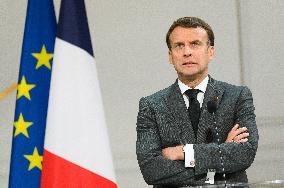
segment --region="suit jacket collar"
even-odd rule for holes
[[[222,99],[223,94],[224,90],[219,83],[215,80],[210,76],[209,75],[209,80],[205,94],[200,116],[198,128],[197,138],[196,142],[199,143],[208,143],[212,141],[212,130],[214,130],[214,122],[215,120],[213,115],[209,113],[207,107],[207,102],[212,101],[216,102],[217,108],[217,113],[218,109],[218,108]],[[215,117],[216,119],[216,114]]]
[[[190,120],[184,100],[180,89],[178,85],[178,80],[176,80],[176,81],[170,88],[168,96],[166,96],[166,100],[169,111],[169,115],[174,121],[175,122],[171,125],[174,126],[175,131],[176,137],[180,138],[180,142],[183,144],[186,144],[188,140],[187,136],[188,137],[192,138],[192,143],[195,139],[195,138],[191,124]]]
[[[209,75],[209,79],[205,94],[204,95],[204,99],[202,107],[202,111],[206,110],[207,112],[207,104],[209,101],[213,101],[216,102],[217,106],[217,110],[222,97],[224,90],[222,86],[221,88],[221,85]]]
[[[185,103],[182,94],[178,85],[177,80],[170,88],[169,94],[166,99],[168,105],[169,111],[175,122],[173,126],[175,126],[176,134],[180,134],[179,135],[183,144],[190,143],[202,143],[206,142],[206,135],[209,128],[213,125],[213,121],[212,114],[209,113],[207,109],[207,103],[212,100],[216,102],[217,106],[217,110],[220,103],[224,91],[220,84],[209,75],[209,79],[205,94],[204,93],[204,98],[202,106],[198,129],[197,138],[195,137],[191,123]]]

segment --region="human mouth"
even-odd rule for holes
[[[197,64],[197,63],[190,61],[184,63],[181,65],[186,66],[192,66]]]

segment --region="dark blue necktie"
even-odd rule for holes
[[[197,99],[197,94],[201,91],[197,89],[190,89],[186,91],[185,92],[185,93],[188,97],[189,101],[189,105],[188,110],[189,115],[192,125],[195,135],[197,135],[198,126],[200,115],[200,104]]]

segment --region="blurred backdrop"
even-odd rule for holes
[[[200,1],[190,0],[156,0],[152,1],[144,0],[86,0],[87,11],[103,100],[118,184],[122,188],[139,188],[150,187],[145,184],[137,164],[135,152],[136,133],[135,128],[139,99],[169,85],[175,81],[176,73],[168,63],[165,39],[166,32],[173,21],[180,17],[189,16],[197,16],[208,22],[212,27],[215,33],[216,59],[210,64],[209,71],[213,78],[239,85],[247,85],[252,90],[256,109],[257,121],[260,136],[259,147],[255,161],[248,171],[250,183],[276,179],[284,179],[284,141],[283,137],[284,129],[284,99],[282,95],[284,91],[284,65],[282,57],[284,52],[284,8],[284,0],[204,0]],[[0,54],[0,92],[17,81],[25,19],[27,0],[2,0],[0,6]],[[10,156],[16,93],[15,91],[0,101],[0,187],[7,187],[8,181]],[[61,0],[54,0],[57,16]]]

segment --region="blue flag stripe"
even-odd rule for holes
[[[61,39],[79,47],[83,49],[93,56],[93,51],[91,42],[86,12],[84,0],[68,0],[68,3],[66,3],[66,0],[62,0],[61,3],[60,13],[59,18],[57,32],[57,37]]]
[[[23,41],[20,67],[19,74],[18,88],[14,122],[14,128],[10,166],[9,185],[10,188],[39,188],[40,184],[41,169],[40,168],[41,163],[36,164],[36,167],[32,161],[34,159],[40,162],[43,151],[44,137],[45,133],[46,117],[49,93],[51,69],[47,67],[52,65],[52,58],[51,54],[53,53],[56,30],[56,21],[53,3],[53,0],[29,0],[28,3]],[[37,59],[36,57],[41,56],[42,54],[43,59]],[[47,65],[41,65],[41,62],[45,62]],[[45,57],[48,57],[48,61],[44,61]],[[27,88],[28,91],[20,88],[22,87]]]

